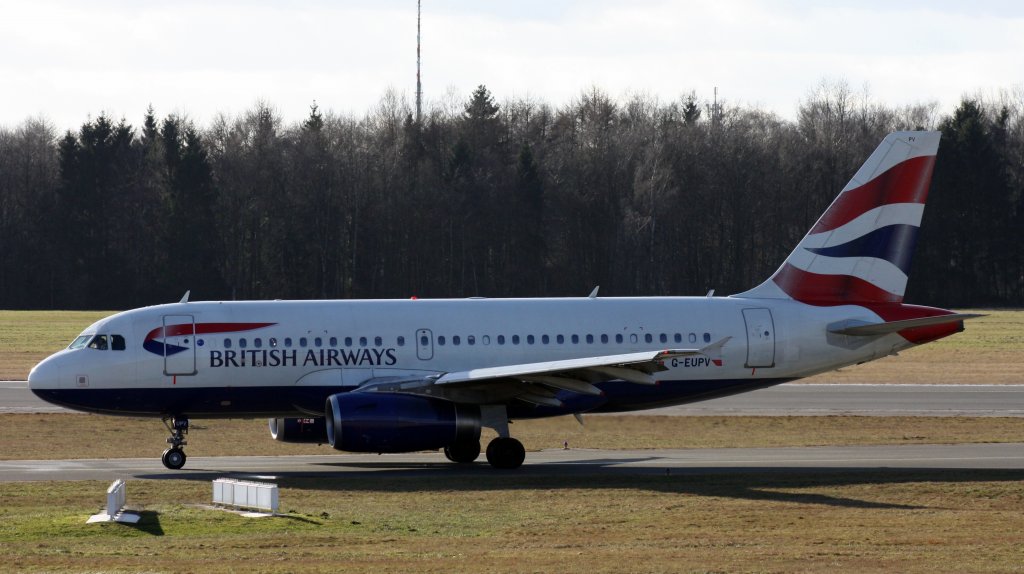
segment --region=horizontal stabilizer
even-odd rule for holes
[[[877,323],[861,323],[852,325],[848,321],[829,329],[829,332],[842,335],[859,336],[880,336],[898,332],[908,329],[959,322],[968,319],[984,316],[980,314],[971,314],[956,313],[943,315]]]

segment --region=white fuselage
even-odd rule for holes
[[[49,400],[85,410],[129,414],[171,414],[186,407],[195,416],[261,415],[316,412],[319,396],[356,388],[369,379],[420,377],[451,371],[665,349],[699,349],[728,337],[717,355],[671,359],[656,376],[663,393],[633,385],[606,385],[606,402],[586,409],[622,410],[697,400],[781,382],[881,357],[912,345],[895,334],[849,345],[826,332],[829,325],[845,319],[880,320],[866,308],[851,305],[815,307],[788,300],[694,297],[660,298],[617,298],[204,302],[154,306],[113,315],[90,326],[83,334],[121,335],[126,341],[125,350],[84,348],[63,350],[38,365],[30,376],[32,389]],[[201,408],[174,401],[198,389],[219,393],[223,399],[205,398]],[[156,333],[162,326],[191,320],[196,334]],[[276,407],[272,395],[253,402],[244,398],[246,389],[280,395]],[[297,406],[287,390],[301,388],[311,399]],[[701,380],[701,392],[690,393],[679,385]],[[632,400],[631,389],[644,393],[643,400]],[[173,344],[185,349],[169,355]]]

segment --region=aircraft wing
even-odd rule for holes
[[[723,346],[731,337],[699,349],[672,349],[498,366],[450,372],[418,381],[389,382],[369,380],[359,391],[394,392],[420,394],[462,402],[505,402],[515,399],[541,405],[560,406],[561,402],[554,395],[561,390],[596,396],[603,392],[594,384],[611,380],[622,380],[632,383],[646,385],[657,385],[655,373],[667,370],[665,362],[675,358],[702,355],[718,357]]]

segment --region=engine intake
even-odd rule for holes
[[[479,440],[481,428],[479,406],[463,405],[431,398],[411,395],[354,392],[331,395],[326,402],[326,431],[329,444],[335,449],[352,452],[394,453],[441,449],[459,443]]]
[[[328,442],[326,418],[320,417],[313,418],[269,418],[269,427],[272,438],[277,441],[288,443],[303,443],[324,444]]]

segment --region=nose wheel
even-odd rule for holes
[[[181,469],[185,464],[187,458],[182,448],[188,443],[184,436],[188,434],[189,420],[183,417],[175,417],[169,419],[165,418],[162,420],[172,435],[166,440],[171,446],[162,453],[161,460],[164,466],[169,469],[176,470]]]

